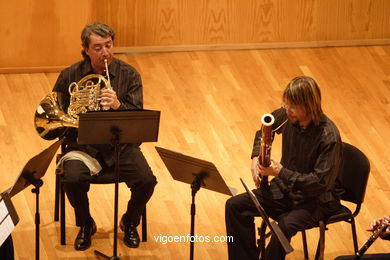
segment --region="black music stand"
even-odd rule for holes
[[[186,183],[191,184],[192,195],[191,212],[191,223],[190,256],[190,260],[193,260],[194,248],[194,241],[192,238],[194,237],[195,221],[195,197],[196,193],[201,187],[224,194],[232,196],[232,192],[226,184],[213,163],[195,158],[187,156],[183,154],[159,147],[155,147],[160,156],[174,180],[180,181]]]
[[[89,112],[79,115],[78,144],[111,144],[114,146],[115,164],[115,176],[114,221],[114,235],[113,256],[109,257],[97,250],[94,251],[96,255],[101,256],[107,259],[120,259],[117,255],[117,237],[118,215],[119,173],[119,164],[120,144],[130,143],[153,142],[157,141],[158,135],[160,115],[160,111],[146,110],[136,110],[132,111],[109,111],[105,112],[101,111],[95,112]]]
[[[43,151],[29,160],[24,167],[21,172],[13,186],[5,192],[8,192],[10,197],[15,195],[24,189],[31,184],[35,187],[31,191],[36,194],[36,202],[35,225],[35,231],[36,259],[39,260],[39,243],[40,229],[39,227],[40,223],[39,200],[40,188],[43,184],[42,178],[45,174],[52,160],[58,149],[63,141],[62,138]]]
[[[293,251],[293,249],[284,234],[281,230],[277,223],[273,221],[271,223],[265,211],[254,194],[249,188],[247,184],[240,178],[240,180],[245,188],[246,191],[249,196],[253,202],[260,215],[264,221],[271,231],[272,235],[276,237],[279,241],[283,248],[286,254],[287,254]]]

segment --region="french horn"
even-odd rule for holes
[[[63,111],[60,106],[61,100],[61,94],[56,92],[52,92],[45,96],[40,102],[35,112],[34,121],[35,129],[42,138],[46,140],[52,140],[61,136],[63,136],[69,127],[78,128],[78,120],[79,114],[91,111],[108,110],[110,107],[103,106],[100,101],[101,91],[104,89],[112,89],[110,81],[107,61],[105,58],[106,76],[98,74],[91,74],[84,77],[77,82],[73,82],[69,85],[68,89],[70,96],[69,104],[67,112]]]

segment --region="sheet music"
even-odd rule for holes
[[[1,246],[11,233],[15,227],[10,214],[3,199],[0,202],[0,246]]]
[[[0,223],[2,222],[9,213],[8,214],[8,210],[3,199],[0,197],[1,198],[0,205]]]

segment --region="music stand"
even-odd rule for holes
[[[226,184],[213,163],[192,157],[166,149],[159,147],[155,147],[160,156],[174,180],[180,181],[186,183],[191,184],[192,196],[191,211],[190,258],[192,260],[194,252],[194,241],[192,238],[194,237],[195,221],[195,197],[196,193],[201,187],[224,194],[232,196],[232,192]]]
[[[40,188],[43,184],[42,178],[45,174],[52,160],[58,149],[63,141],[63,139],[60,139],[43,151],[29,160],[24,167],[15,182],[13,186],[6,191],[9,195],[11,197],[15,195],[27,187],[31,184],[35,187],[31,191],[36,194],[36,202],[35,225],[35,231],[36,259],[39,259],[39,243],[40,229],[39,227],[40,223],[39,200]]]
[[[271,231],[272,235],[278,239],[284,250],[286,254],[287,254],[293,251],[293,249],[282,231],[275,221],[270,222],[269,218],[267,215],[265,211],[254,194],[249,188],[247,184],[240,178],[240,180],[245,188],[246,191],[249,196],[253,202],[260,215],[263,219],[264,221]]]
[[[114,235],[113,256],[109,257],[97,250],[94,251],[96,255],[102,256],[107,259],[120,259],[117,255],[117,243],[118,209],[119,179],[119,162],[120,144],[130,143],[153,142],[157,142],[160,116],[160,111],[146,110],[136,110],[132,111],[105,111],[89,112],[79,115],[78,144],[111,144],[114,146],[115,164],[114,170],[115,174],[114,217]]]

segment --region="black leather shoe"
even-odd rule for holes
[[[120,223],[120,227],[123,232],[124,230],[124,236],[123,240],[126,246],[130,247],[131,248],[138,248],[140,243],[140,239],[139,235],[135,226],[130,224],[131,225],[126,226],[124,223],[124,216],[122,216]]]
[[[92,218],[92,223],[89,224],[85,226],[80,227],[80,229],[75,241],[74,246],[76,250],[82,251],[88,249],[91,245],[91,236],[96,233],[97,228],[96,227],[95,221]]]

